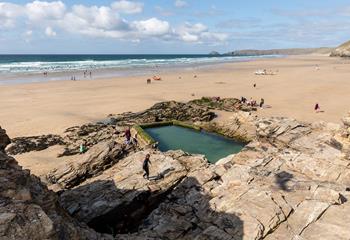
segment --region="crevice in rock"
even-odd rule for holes
[[[317,218],[309,223],[305,226],[303,228],[300,232],[299,235],[301,236],[302,234],[305,230],[306,229],[311,225],[320,219],[329,208],[331,205],[330,205],[322,211],[317,217]]]
[[[101,233],[106,233],[114,235],[119,234],[124,234],[137,232],[140,225],[146,220],[149,215],[154,210],[162,203],[166,200],[168,195],[178,186],[186,176],[184,176],[177,181],[172,187],[165,191],[154,191],[156,192],[146,191],[142,192],[139,196],[132,201],[124,204],[117,207],[105,214],[97,217],[91,220],[88,224],[88,226]]]

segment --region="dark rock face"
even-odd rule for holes
[[[235,98],[229,98],[209,97],[203,97],[203,98],[190,101],[189,103],[191,103],[199,106],[204,107],[211,109],[226,111],[231,112],[235,112],[240,110],[249,112],[250,111],[255,111],[258,109],[255,107],[249,106],[240,102],[240,100]]]
[[[158,103],[146,110],[142,112],[136,113],[125,113],[117,115],[110,115],[118,125],[131,125],[136,124],[157,122],[164,121],[176,120],[183,121],[210,121],[215,117],[215,113],[210,111],[206,107],[201,107],[195,104],[178,102],[173,101],[165,102]]]
[[[87,223],[102,232],[109,232],[112,228],[114,233],[131,231],[138,226],[137,222],[141,220],[151,212],[154,208],[158,207],[159,201],[169,193],[186,175],[187,171],[185,166],[175,158],[161,153],[155,153],[151,155],[151,180],[144,179],[142,176],[142,162],[147,152],[138,152],[127,157],[99,175],[87,180],[77,187],[71,189],[64,192],[60,196],[60,203],[68,212],[81,221]],[[206,165],[206,160],[199,157],[195,158],[188,157],[188,161],[199,161]]]
[[[76,221],[67,214],[58,204],[58,200],[56,194],[48,190],[37,177],[30,175],[29,170],[24,170],[19,166],[14,158],[8,156],[4,153],[0,151],[0,177],[1,181],[0,190],[0,238],[8,240],[29,239],[71,239],[75,240],[86,239],[114,239],[108,235],[102,235],[89,228],[85,225]],[[8,136],[2,131],[0,138],[0,142],[4,143],[8,142]]]
[[[26,137],[21,137],[13,138],[11,143],[6,150],[7,154],[13,155],[20,154],[32,151],[40,151],[54,145],[61,145],[63,144],[63,140],[60,136],[56,135],[49,134],[49,135],[34,136]]]
[[[6,131],[0,127],[0,152],[4,152],[7,145],[11,143],[11,140],[10,139],[6,133]]]

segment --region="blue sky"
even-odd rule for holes
[[[219,0],[215,1],[203,0],[120,0],[114,1],[100,0],[74,1],[70,0],[52,1],[14,1],[0,2],[0,53],[207,53],[213,50],[221,52],[226,52],[238,49],[260,49],[306,47],[335,46],[350,39],[350,0],[297,0],[289,1],[267,0]]]

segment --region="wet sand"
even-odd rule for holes
[[[162,74],[162,81],[154,81],[150,84],[146,84],[146,79],[152,76],[123,77],[92,81],[62,81],[0,86],[0,126],[6,129],[10,137],[23,136],[51,133],[62,133],[65,128],[103,119],[110,113],[120,113],[126,111],[139,111],[149,107],[156,102],[171,100],[185,101],[204,96],[237,97],[245,96],[248,100],[251,96],[258,101],[263,98],[271,108],[259,110],[259,114],[269,116],[286,116],[310,122],[321,120],[332,122],[339,122],[340,118],[350,109],[350,61],[321,55],[306,55],[304,56],[292,56],[285,58],[263,59],[247,62],[225,64],[183,72],[179,71]],[[277,75],[257,76],[253,73],[258,69],[278,70]],[[313,109],[316,102],[320,104],[322,113],[315,113]],[[315,69],[317,64],[320,70]],[[257,87],[252,87],[255,82]]]

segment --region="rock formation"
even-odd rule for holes
[[[49,187],[59,191],[57,195],[47,190],[37,178],[22,170],[15,164],[11,164],[14,160],[2,154],[0,177],[12,184],[1,185],[1,197],[9,204],[7,208],[0,206],[0,217],[8,230],[0,233],[7,237],[18,226],[6,225],[16,223],[12,218],[11,211],[23,213],[24,209],[13,205],[19,201],[24,204],[34,204],[45,213],[51,221],[53,227],[48,227],[47,222],[28,225],[32,218],[25,217],[26,228],[19,228],[14,235],[21,239],[24,229],[28,228],[32,235],[23,235],[29,239],[55,239],[54,235],[47,235],[46,228],[50,234],[65,234],[66,239],[86,239],[107,238],[111,235],[99,235],[86,227],[85,223],[98,232],[113,235],[118,239],[286,239],[294,240],[299,239],[350,239],[350,229],[347,225],[350,221],[350,146],[350,115],[345,117],[341,126],[322,122],[310,124],[287,118],[275,117],[258,117],[251,113],[234,111],[231,118],[221,122],[208,119],[209,107],[194,103],[188,104],[167,102],[159,104],[144,112],[138,113],[127,113],[115,116],[114,123],[71,128],[63,139],[75,144],[88,136],[92,137],[90,150],[78,160],[48,174],[50,182],[56,184]],[[125,125],[158,120],[168,120],[173,117],[178,120],[190,120],[201,126],[219,131],[228,136],[244,139],[249,142],[241,152],[230,156],[214,165],[208,163],[204,157],[199,155],[192,155],[179,151],[160,152],[155,149],[126,149],[120,141]],[[150,173],[152,177],[149,181],[143,178],[142,163],[146,153],[151,153]],[[38,234],[38,238],[34,235],[33,225]],[[103,139],[100,144],[93,143],[99,139]],[[57,229],[60,223],[66,227]],[[217,103],[214,108],[220,107],[222,103]],[[0,143],[7,141],[0,138]]]
[[[31,239],[96,239],[114,239],[109,235],[102,235],[89,228],[84,224],[77,221],[71,217],[59,206],[57,195],[53,192],[49,191],[46,186],[42,184],[38,178],[30,174],[29,170],[23,170],[17,163],[15,159],[6,155],[3,151],[0,151],[0,177],[1,181],[0,190],[0,238],[6,240]],[[0,136],[1,150],[5,147],[9,140],[3,129],[0,129]]]
[[[71,188],[79,184],[85,180],[99,174],[101,172],[112,166],[128,153],[128,149],[123,145],[119,144],[112,140],[108,141],[97,144],[90,149],[90,151],[77,161],[73,162],[68,165],[58,169],[55,169],[47,175],[48,180],[52,183],[57,185],[58,188],[64,189]]]
[[[164,102],[158,103],[146,110],[141,112],[135,113],[126,113],[115,115],[110,115],[111,119],[111,122],[115,123],[119,125],[131,125],[145,123],[151,123],[155,122],[176,120],[183,121],[190,121],[194,122],[199,121],[210,121],[215,117],[215,113],[210,111],[207,107],[198,106],[197,104],[176,102],[174,101],[170,101],[168,102]]]
[[[8,146],[6,150],[8,154],[13,155],[24,153],[32,151],[40,151],[54,145],[59,145],[63,144],[63,141],[61,137],[57,135],[50,134],[48,135],[35,136],[25,137],[20,137],[14,138],[12,139],[12,143]]]
[[[333,57],[350,57],[350,41],[349,41],[347,42],[346,42],[339,46],[335,49],[332,51],[330,56]]]
[[[0,127],[0,152],[4,152],[7,145],[11,143],[11,140],[10,139],[6,133],[6,131]]]

